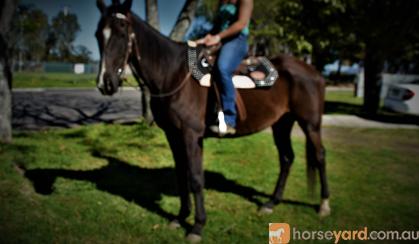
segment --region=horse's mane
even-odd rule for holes
[[[168,77],[172,77],[176,71],[178,74],[181,68],[187,69],[186,56],[186,44],[182,43],[176,42],[163,35],[152,27],[138,16],[132,13],[131,13],[133,20],[132,27],[136,37],[138,47],[142,65],[147,65],[147,70],[151,70],[159,75],[159,80],[166,81]]]

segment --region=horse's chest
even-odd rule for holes
[[[205,131],[205,122],[204,115],[205,109],[203,112],[204,107],[202,108],[198,107],[196,103],[181,103],[173,101],[175,102],[166,103],[158,102],[152,103],[152,109],[154,118],[158,126],[164,129],[167,128],[172,128],[174,127],[180,129],[190,128],[197,131]]]

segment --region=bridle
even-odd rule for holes
[[[137,43],[135,39],[135,34],[132,28],[132,25],[129,16],[125,15],[121,13],[115,13],[111,16],[113,17],[124,21],[127,23],[128,33],[128,41],[127,45],[128,47],[125,54],[124,59],[123,66],[119,68],[118,69],[117,71],[119,76],[121,76],[124,70],[128,63],[129,56],[131,55],[133,49],[133,45],[134,45],[135,55],[137,62],[140,62],[141,58],[141,57]]]
[[[135,57],[138,63],[140,63],[141,57],[137,42],[136,41],[135,37],[136,37],[134,32],[132,28],[131,17],[129,12],[127,15],[125,15],[121,13],[115,13],[111,15],[113,16],[112,17],[125,21],[127,23],[128,33],[128,41],[127,45],[128,47],[124,58],[124,62],[122,67],[118,68],[117,72],[120,78],[123,72],[123,71],[128,63],[128,61],[134,47],[135,53]],[[174,89],[171,91],[163,93],[159,93],[153,94],[150,90],[150,95],[151,97],[155,97],[162,98],[171,96],[175,94],[183,88],[187,81],[191,76],[191,72],[188,72],[188,73],[182,81],[179,86],[178,86]],[[131,69],[135,76],[138,76],[135,70]]]

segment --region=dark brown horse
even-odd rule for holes
[[[192,192],[195,200],[195,222],[188,237],[191,241],[199,239],[206,220],[203,191],[204,179],[202,159],[203,143],[207,127],[206,120],[209,89],[201,86],[191,77],[187,62],[187,44],[171,41],[152,28],[130,11],[132,0],[127,0],[121,4],[115,0],[111,6],[106,7],[102,0],[96,0],[102,15],[96,33],[101,54],[101,67],[97,82],[99,90],[105,95],[111,95],[118,91],[121,81],[121,73],[126,64],[130,64],[133,72],[139,76],[149,88],[152,95],[151,106],[155,121],[164,131],[172,151],[175,163],[181,206],[178,218],[170,224],[175,226],[184,221],[191,211],[190,192]],[[321,116],[323,112],[325,83],[323,78],[310,66],[292,57],[283,55],[271,60],[278,70],[280,77],[272,88],[267,89],[239,90],[248,115],[244,121],[238,121],[236,137],[253,134],[271,126],[274,138],[280,157],[280,174],[270,201],[263,205],[261,211],[270,213],[274,206],[281,202],[285,184],[294,158],[290,137],[293,124],[297,121],[307,137],[306,150],[308,170],[310,176],[318,170],[320,177],[322,201],[319,210],[320,215],[328,215],[330,211],[328,202],[329,194],[326,177],[325,152],[321,142]]]

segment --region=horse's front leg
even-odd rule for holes
[[[142,110],[143,116],[147,124],[151,125],[153,122],[154,121],[150,105],[151,95],[149,90],[148,87],[146,87],[144,83],[140,83],[141,97],[142,106]]]
[[[185,146],[182,140],[178,139],[182,137],[182,133],[177,130],[175,131],[166,132],[166,136],[170,145],[173,156],[175,163],[175,167],[177,183],[178,192],[180,199],[181,207],[178,215],[176,219],[172,220],[169,227],[173,229],[180,227],[181,225],[190,214],[191,210],[191,203],[189,194],[188,173],[187,158],[185,150],[184,151]]]
[[[204,182],[204,176],[202,152],[203,148],[203,136],[190,129],[183,132],[183,136],[185,145],[185,149],[187,158],[188,176],[190,188],[194,196],[195,208],[195,222],[191,231],[188,235],[187,239],[192,242],[197,242],[201,240],[201,236],[202,230],[206,222],[206,213],[204,205],[204,198],[203,194]]]

